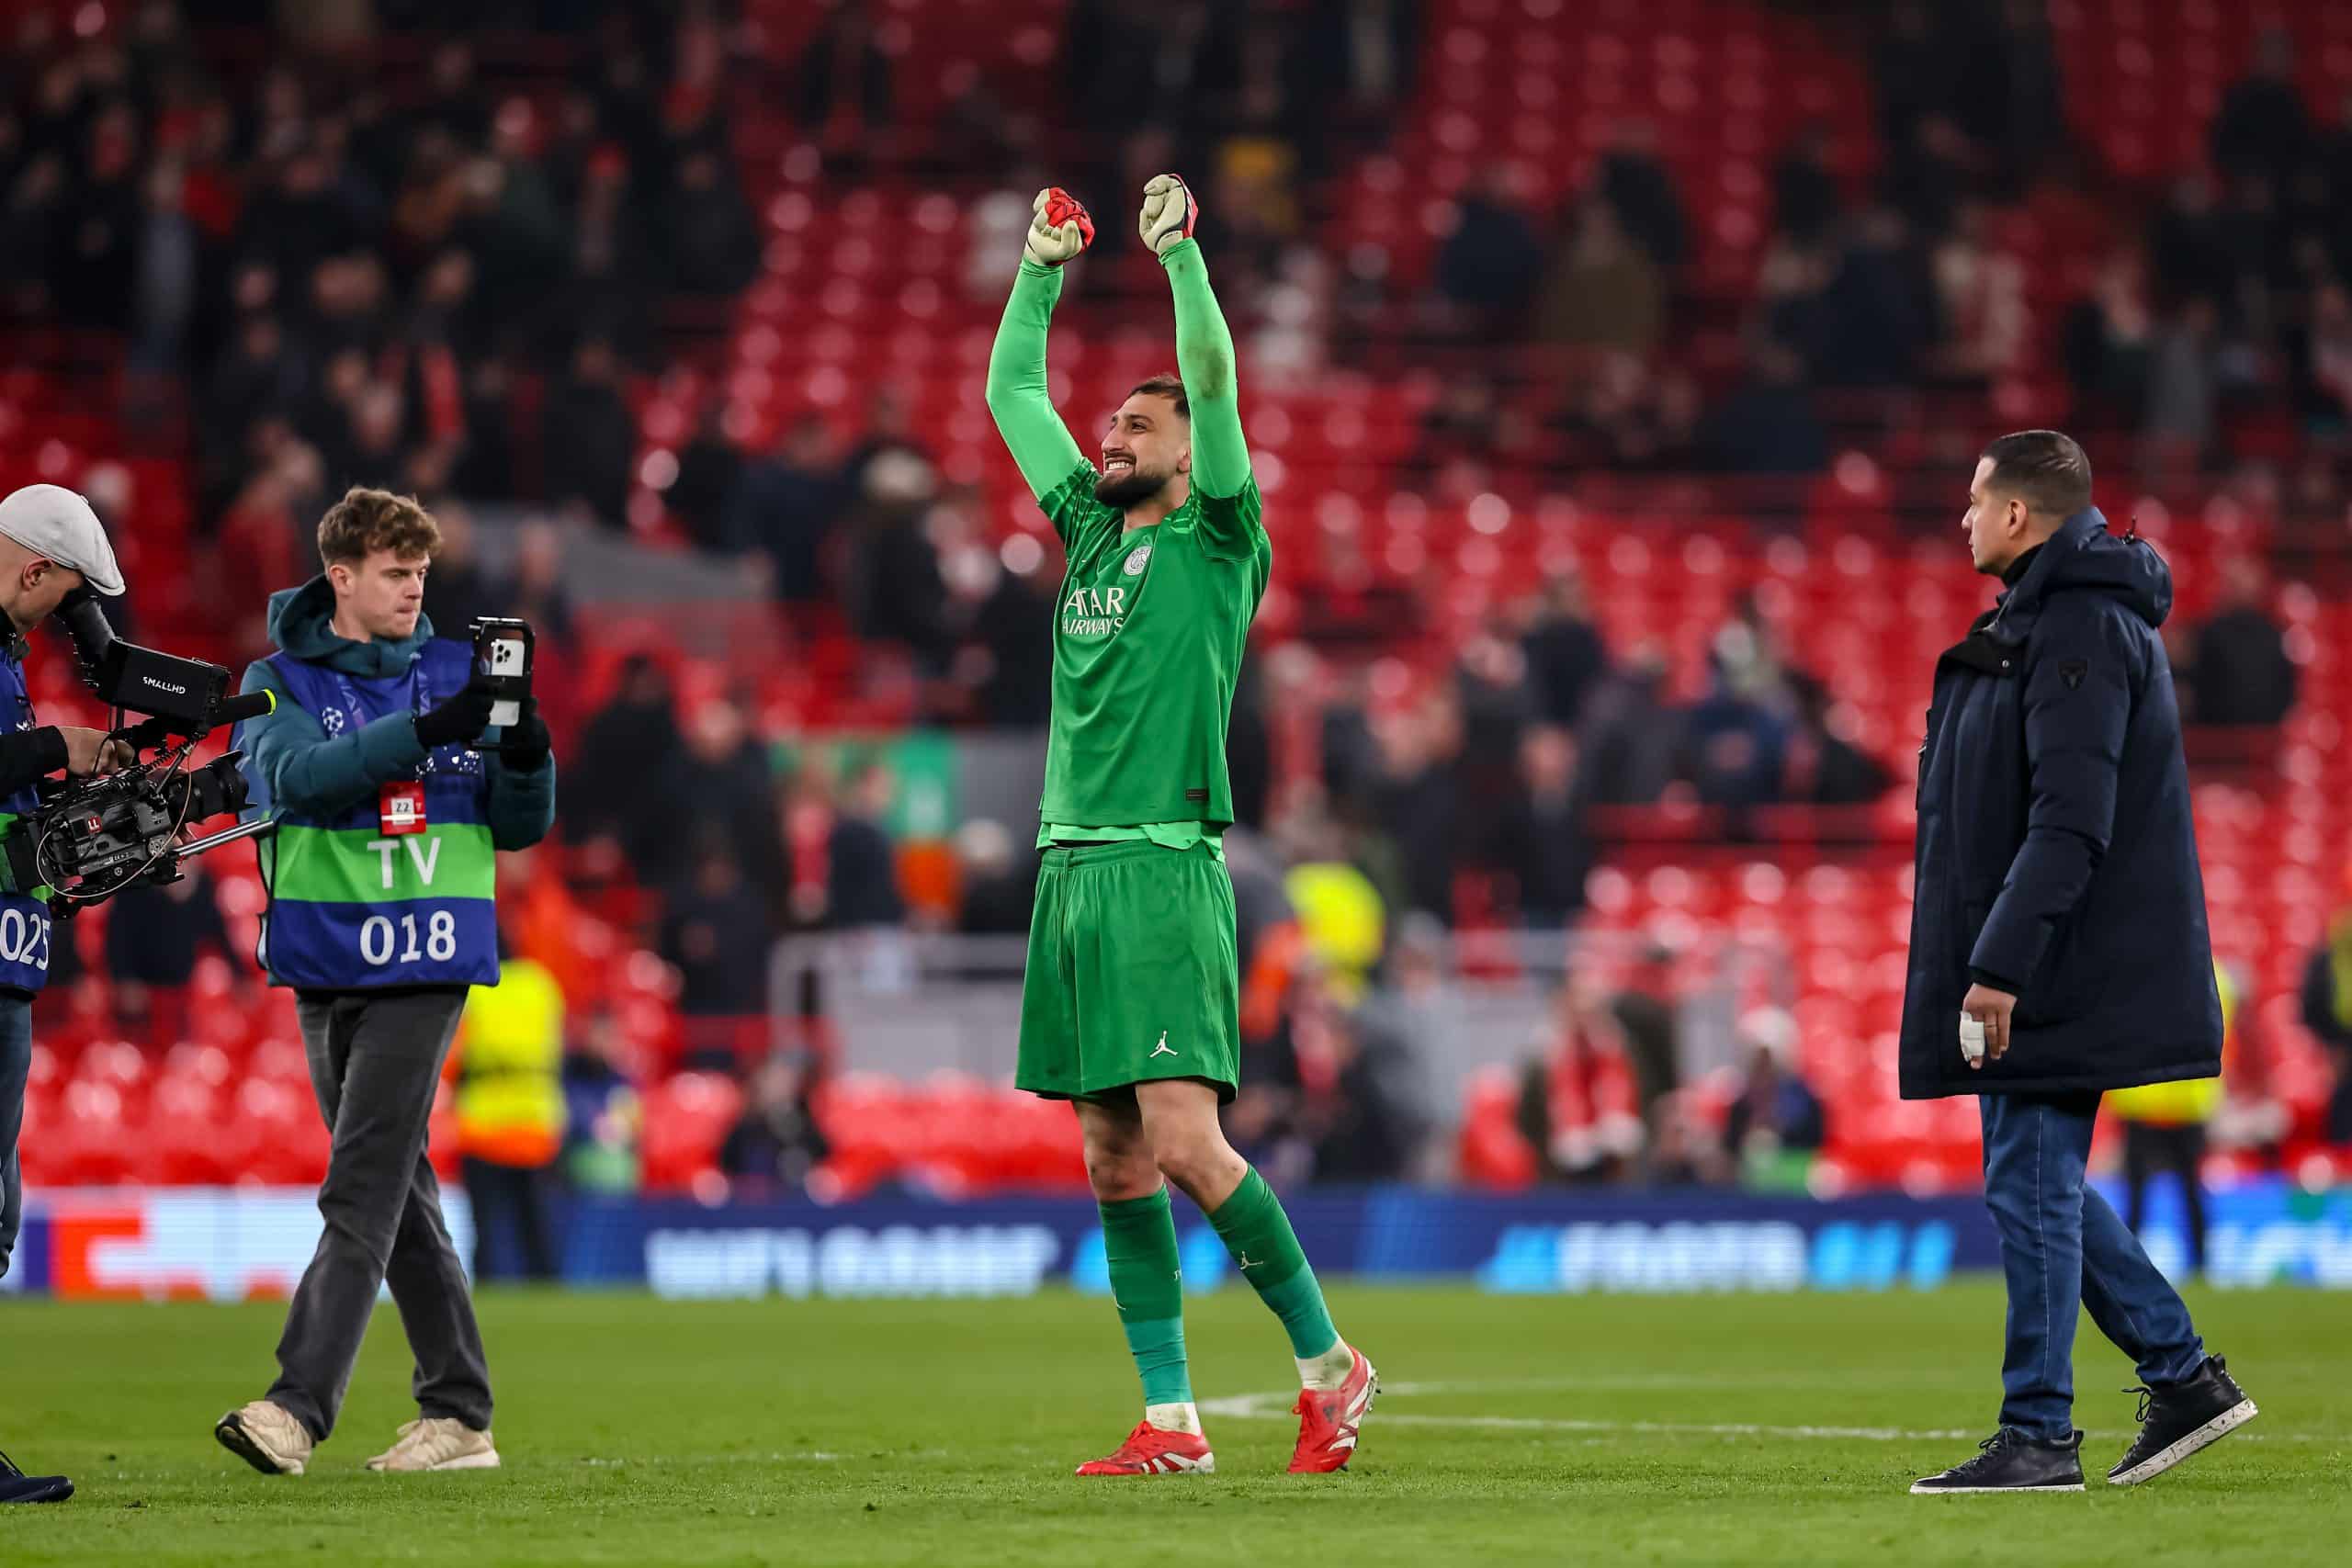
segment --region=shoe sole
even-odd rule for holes
[[[214,1428],[215,1438],[226,1449],[264,1474],[301,1476],[304,1472],[304,1464],[299,1461],[287,1467],[268,1454],[246,1430],[233,1414],[222,1418]]]
[[[74,1486],[70,1479],[59,1476],[51,1485],[26,1490],[21,1494],[0,1500],[9,1506],[32,1506],[60,1503],[70,1499],[74,1494]]]
[[[2132,1486],[2160,1475],[2254,1418],[2259,1413],[2256,1404],[2248,1397],[2130,1470],[2108,1476],[2109,1484]]]
[[[1915,1483],[1908,1490],[1911,1495],[1999,1495],[2016,1493],[2082,1493],[2086,1490],[2085,1483],[2078,1481],[2071,1483],[2026,1486],[1975,1487],[1936,1487]]]
[[[371,1461],[367,1467],[371,1472],[382,1474],[424,1473],[459,1471],[492,1470],[501,1468],[500,1456],[494,1451],[466,1455],[415,1470],[396,1469],[388,1465],[379,1465]]]
[[[1153,1479],[1192,1474],[1211,1474],[1216,1472],[1215,1458],[1212,1452],[1194,1461],[1173,1455],[1162,1455],[1145,1469],[1135,1471],[1091,1472],[1081,1469],[1075,1472],[1080,1479]]]

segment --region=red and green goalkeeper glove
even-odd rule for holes
[[[1164,255],[1170,247],[1192,235],[1197,217],[1197,204],[1184,181],[1173,174],[1157,175],[1148,182],[1137,226],[1143,241],[1158,254]]]
[[[1094,238],[1094,223],[1086,209],[1060,186],[1051,186],[1038,192],[1034,203],[1035,217],[1024,241],[1024,254],[1029,260],[1042,266],[1058,266],[1083,252]]]

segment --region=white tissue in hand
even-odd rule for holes
[[[1964,1056],[1972,1063],[1981,1062],[1984,1057],[1986,1046],[1985,1030],[1982,1021],[1964,1013],[1960,1020],[1960,1042]]]

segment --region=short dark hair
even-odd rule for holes
[[[2061,432],[2040,429],[2008,434],[1990,443],[1980,456],[1994,465],[1986,483],[2024,500],[2030,511],[2064,519],[2089,507],[2092,500],[2092,470],[2086,454],[2075,441]]]
[[[318,544],[323,564],[357,564],[376,549],[387,549],[401,559],[438,554],[443,539],[436,523],[415,497],[355,485],[325,513],[318,528]]]
[[[1177,413],[1189,423],[1189,400],[1183,383],[1175,372],[1161,372],[1149,377],[1131,389],[1129,396],[1146,394],[1169,398],[1173,401]]]

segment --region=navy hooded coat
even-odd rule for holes
[[[2169,570],[2144,540],[2114,536],[2093,509],[2071,517],[2027,564],[2024,573],[1939,661],[1920,763],[1912,937],[1900,1045],[1902,1097],[2100,1089],[2218,1075],[2222,1035],[2179,720],[2169,662],[2157,633],[2174,601]],[[2018,995],[2007,1056],[1972,1072],[1957,1043],[1961,1003],[1973,978]]]

